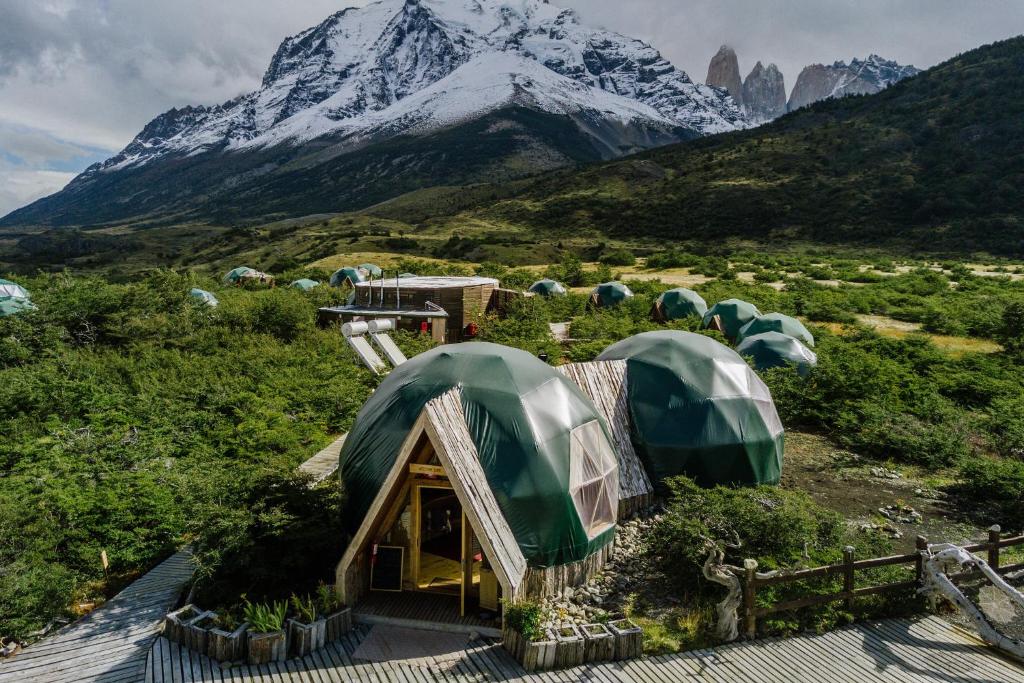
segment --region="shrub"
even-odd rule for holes
[[[960,472],[961,478],[959,486],[960,492],[973,501],[995,501],[998,513],[994,521],[1019,524],[1024,522],[1024,461],[1016,459],[996,459],[979,457],[963,461]]]
[[[600,263],[610,266],[633,266],[636,262],[636,258],[632,251],[624,249],[619,249],[607,252],[598,259]]]
[[[537,602],[522,600],[514,602],[505,599],[503,603],[505,624],[509,628],[518,633],[529,641],[540,640],[543,636],[543,630],[541,626],[542,608]]]
[[[255,633],[270,633],[283,629],[288,604],[284,601],[274,602],[270,604],[260,603],[254,604],[244,599],[244,618],[249,624],[250,630]]]

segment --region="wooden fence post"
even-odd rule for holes
[[[756,638],[756,572],[758,565],[757,561],[753,559],[744,559],[745,578],[744,599],[745,623],[745,632],[746,638],[751,639]]]
[[[988,530],[989,534],[988,543],[989,543],[988,552],[988,563],[991,568],[995,570],[999,570],[1000,556],[1000,552],[999,543],[1001,539],[1001,528],[999,524],[991,526]]]
[[[843,571],[843,591],[848,596],[845,601],[845,607],[848,612],[852,612],[854,603],[853,594],[855,586],[854,554],[855,550],[853,546],[846,546],[843,550],[843,560],[844,564]]]
[[[916,550],[919,552],[915,563],[916,579],[919,585],[923,585],[923,563],[924,561],[921,553],[927,550],[928,546],[928,542],[927,537],[919,534],[916,538]]]

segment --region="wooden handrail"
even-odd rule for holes
[[[923,553],[928,547],[927,537],[918,536],[916,542],[917,552],[906,554],[855,560],[852,547],[844,547],[844,562],[788,572],[757,573],[757,561],[749,559],[744,561],[744,568],[732,568],[743,585],[744,598],[742,603],[744,634],[748,639],[756,637],[757,618],[767,615],[845,600],[848,609],[852,609],[854,600],[858,597],[911,590],[923,584]],[[837,592],[805,596],[762,607],[757,606],[756,596],[758,588],[830,576],[842,576],[843,588]],[[1003,574],[1024,569],[1024,562],[1008,566],[1000,566],[1000,549],[1024,545],[1024,535],[1002,538],[1000,526],[996,525],[989,529],[989,538],[987,542],[963,546],[970,553],[987,552],[987,563],[999,573]],[[856,588],[856,572],[874,568],[914,564],[915,579],[865,587]],[[949,576],[952,581],[959,582],[976,577],[980,572],[973,570]]]

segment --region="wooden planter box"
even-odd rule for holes
[[[191,604],[188,604],[180,608],[167,614],[164,621],[163,635],[170,641],[185,644],[187,643],[187,623],[202,614],[202,610]]]
[[[230,632],[217,628],[210,629],[207,640],[207,655],[213,659],[222,662],[240,662],[246,659],[246,634],[248,627],[248,623],[244,622],[234,630]]]
[[[554,669],[564,669],[584,664],[585,644],[583,633],[576,625],[566,627],[554,628],[549,631],[549,639],[555,640],[557,644],[554,665]]]
[[[287,624],[289,646],[288,649],[291,656],[296,657],[303,657],[324,646],[326,637],[326,619],[318,619],[311,624],[306,624],[294,619],[288,619]]]
[[[205,654],[207,650],[208,635],[211,628],[213,628],[215,620],[217,616],[215,612],[207,611],[200,614],[187,622],[184,627],[185,640],[179,642],[195,652]]]
[[[503,645],[513,658],[521,664],[526,671],[531,672],[545,671],[550,670],[554,667],[557,644],[556,640],[534,641],[529,641],[516,631],[506,629],[503,633]]]
[[[326,627],[325,642],[335,642],[339,640],[352,630],[352,619],[351,608],[347,607],[339,611],[326,617]]]
[[[254,665],[265,664],[274,661],[284,661],[287,657],[287,639],[285,630],[281,630],[268,633],[259,633],[247,632],[247,660],[249,664]]]
[[[604,623],[586,624],[580,628],[584,638],[585,662],[591,662],[610,661],[615,659],[615,636]]]
[[[643,638],[642,630],[627,618],[609,622],[608,628],[615,637],[615,660],[623,660],[637,658],[642,656]]]

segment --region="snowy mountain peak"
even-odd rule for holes
[[[401,133],[430,132],[464,115],[491,110],[512,85],[530,96],[509,103],[558,114],[587,112],[590,120],[604,112],[621,125],[702,134],[734,130],[747,124],[733,101],[717,89],[695,83],[644,42],[611,32],[582,26],[575,13],[540,0],[382,0],[362,7],[340,10],[316,26],[284,40],[273,57],[258,90],[217,106],[174,109],[152,120],[122,153],[86,172],[111,171],[138,166],[165,156],[189,156],[305,142],[329,135],[335,145]],[[408,102],[430,101],[430,110],[411,112]]]

